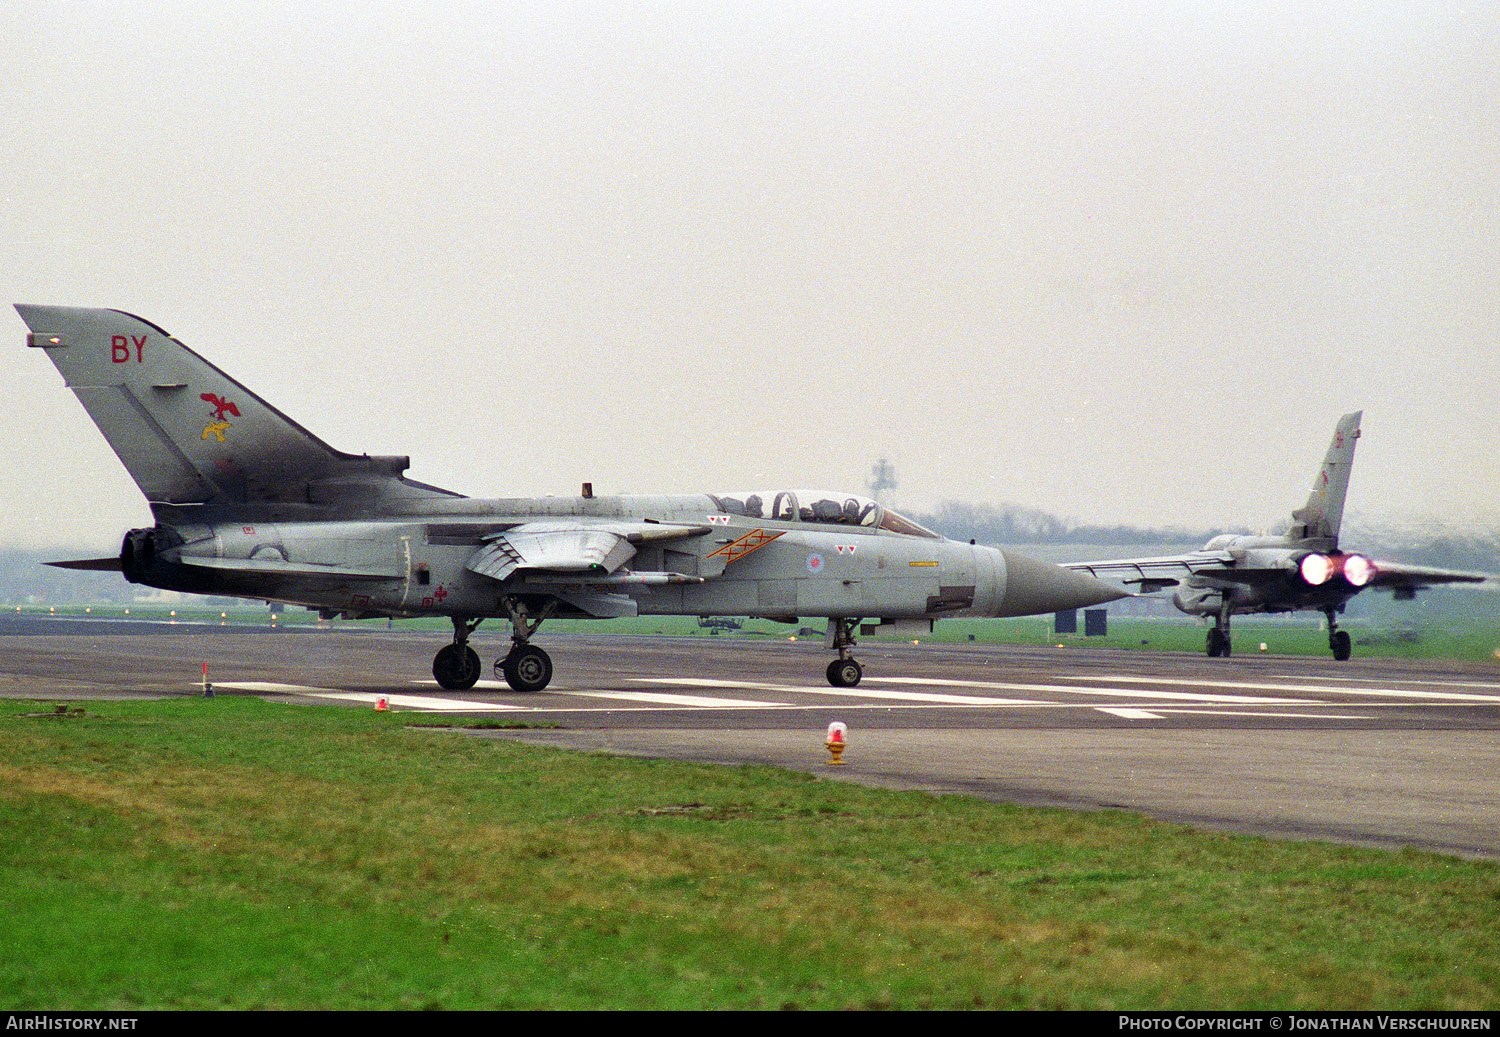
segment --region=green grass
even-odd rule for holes
[[[88,703],[85,714],[56,715],[50,705],[5,703],[0,728],[0,1002],[12,1010],[195,1008],[1389,1008],[1492,1009],[1500,1005],[1500,866],[1451,858],[1205,833],[1116,811],[1088,814],[998,806],[960,797],[884,791],[760,767],[715,767],[552,751],[462,734],[406,729],[406,715],[222,697],[141,703]]]

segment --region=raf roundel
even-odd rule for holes
[[[807,563],[807,568],[810,573],[817,574],[823,569],[825,563],[822,555],[817,553],[813,553],[808,556]]]

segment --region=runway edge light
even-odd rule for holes
[[[844,723],[836,721],[829,724],[826,735],[825,744],[831,754],[831,758],[825,762],[829,765],[840,765],[845,764],[841,757],[846,745],[847,732],[848,728]]]

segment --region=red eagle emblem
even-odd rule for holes
[[[235,403],[229,401],[213,393],[202,393],[199,398],[211,405],[217,420],[222,421],[229,415],[239,417],[240,413]]]

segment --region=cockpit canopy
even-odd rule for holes
[[[811,490],[784,490],[710,495],[722,513],[787,522],[800,522],[833,526],[857,526],[883,529],[894,533],[940,539],[938,535],[871,499],[857,495]]]

